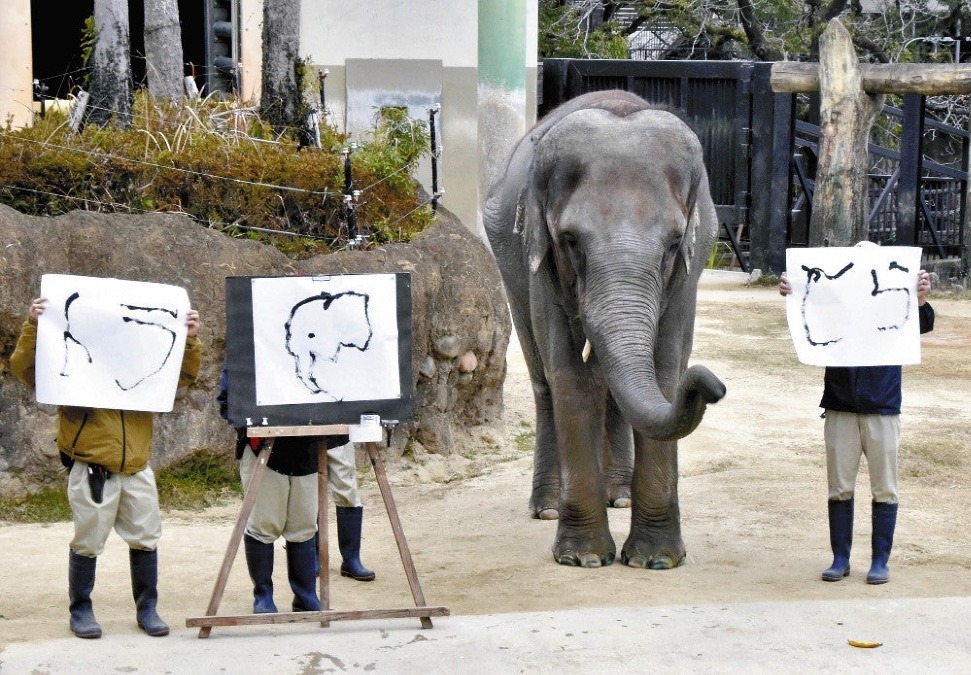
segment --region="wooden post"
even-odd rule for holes
[[[810,232],[810,245],[845,245],[868,236],[866,224],[867,190],[856,183],[855,167],[864,165],[869,135],[862,136],[864,125],[867,131],[872,124],[865,107],[856,108],[833,98],[832,83],[857,82],[857,88],[870,95],[887,93],[929,95],[971,93],[971,64],[858,64],[843,47],[843,59],[835,58],[831,50],[833,41],[848,42],[848,37],[834,37],[835,32],[846,33],[834,18],[821,37],[820,64],[789,62],[775,62],[772,67],[771,83],[773,91],[793,93],[822,91],[822,107],[830,105],[821,122],[820,158]],[[971,262],[967,248],[971,237],[971,215],[965,207],[962,270],[966,274]],[[834,184],[832,194],[821,194],[821,183],[845,181],[854,187],[848,192],[857,191],[856,204],[846,202],[846,190]],[[825,230],[838,216],[855,223],[850,231],[829,232]],[[915,229],[916,209],[912,217],[900,212],[897,225],[905,234]],[[859,96],[860,106],[867,106],[877,102],[873,97]],[[898,243],[906,246],[914,243],[898,238]],[[865,220],[855,221],[862,208]],[[852,87],[846,87],[845,94],[854,96]],[[850,119],[842,119],[846,112],[852,113]],[[971,198],[970,180],[966,202]],[[910,218],[911,222],[900,222],[900,217]],[[834,140],[833,136],[842,134],[845,138]],[[911,197],[902,195],[909,203]]]
[[[214,616],[218,609],[234,561],[238,552],[239,545],[249,516],[254,506],[261,482],[266,470],[273,443],[272,438],[264,446],[258,455],[256,467],[248,485],[240,513],[230,539],[207,609],[206,616]],[[211,630],[211,625],[202,625],[198,637],[203,638],[209,637]]]
[[[834,18],[820,37],[821,136],[818,168],[815,186],[809,237],[809,246],[848,246],[868,237],[868,140],[873,121],[883,105],[883,95],[869,95],[862,89],[857,57],[848,31]]]
[[[318,472],[317,476],[318,490],[318,523],[319,597],[321,609],[325,611],[331,609],[330,602],[329,569],[329,509],[328,505],[329,487],[329,469],[326,437],[320,436],[317,441],[318,461]],[[329,621],[321,621],[321,627],[329,627]]]

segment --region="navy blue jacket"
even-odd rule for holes
[[[868,366],[866,367],[826,367],[824,379],[824,393],[819,406],[827,410],[861,414],[899,415],[902,401],[902,366]],[[925,303],[919,310],[920,333],[925,333],[933,330],[935,315],[930,303]]]
[[[302,476],[319,472],[317,436],[285,436],[275,439],[267,467],[281,474],[292,476]],[[223,418],[227,418],[228,396],[228,369],[224,366],[221,373],[220,389],[217,399],[220,406],[220,413]],[[248,447],[254,454],[258,454],[260,445],[255,448],[247,436],[245,427],[237,429],[236,457],[240,459]],[[327,449],[331,449],[346,444],[349,440],[348,435],[326,436]]]

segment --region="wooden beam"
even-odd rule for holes
[[[247,427],[247,436],[251,438],[272,438],[294,436],[320,436],[343,435],[348,434],[348,424],[336,424],[334,425],[276,426],[253,426]]]
[[[217,626],[237,626],[273,624],[286,624],[315,622],[328,623],[333,621],[371,619],[404,618],[415,617],[425,619],[434,616],[450,616],[450,609],[442,606],[425,606],[423,607],[387,609],[353,610],[324,610],[316,612],[286,612],[260,614],[193,617],[186,619],[186,626],[190,628],[210,629]]]
[[[932,64],[916,63],[864,64],[858,64],[863,90],[871,94],[889,93],[902,94],[913,93],[927,95],[962,94],[971,93],[971,64]],[[789,62],[775,62],[772,67],[770,83],[774,92],[794,93],[818,91],[820,86],[819,63]]]

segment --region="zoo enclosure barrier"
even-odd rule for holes
[[[718,218],[720,242],[731,249],[740,269],[780,273],[785,269],[785,248],[806,246],[819,140],[819,96],[772,92],[770,82],[772,63],[741,61],[651,61],[546,59],[543,64],[541,116],[571,98],[587,92],[611,89],[628,90],[655,104],[678,108],[700,138]],[[874,126],[870,146],[870,239],[882,243],[922,247],[925,266],[949,277],[968,278],[968,131],[925,117],[925,96],[907,94],[900,109],[887,106]],[[891,147],[879,144],[879,138],[889,139]]]

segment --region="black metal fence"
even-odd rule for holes
[[[720,225],[720,238],[732,248],[741,270],[756,267],[776,274],[784,269],[785,247],[807,244],[819,133],[817,98],[773,93],[770,86],[771,63],[728,61],[642,61],[547,59],[543,64],[541,115],[569,99],[585,92],[617,88],[631,91],[656,104],[678,107],[700,137]],[[899,129],[899,139],[894,149],[871,143],[870,238],[881,243],[922,246],[925,260],[952,262],[962,277],[967,276],[968,264],[965,217],[968,173],[968,132],[925,118],[923,96],[906,95],[901,108],[885,108],[886,119],[874,126],[888,136]],[[926,134],[935,135],[934,147],[951,147],[950,161],[929,159],[924,141]]]

